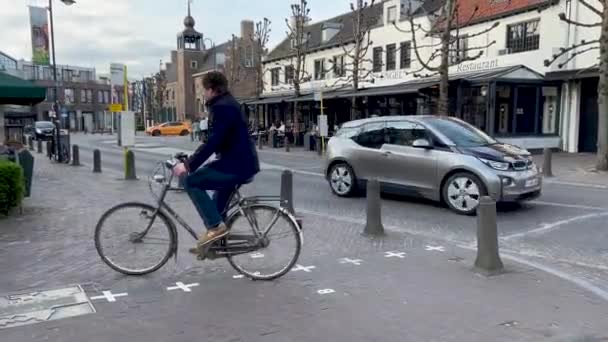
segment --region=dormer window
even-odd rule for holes
[[[397,19],[397,6],[392,6],[387,9],[387,24],[392,24],[396,23]]]

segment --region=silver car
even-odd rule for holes
[[[332,190],[336,195],[344,197],[354,195],[370,179],[376,179],[381,183],[383,191],[418,196],[436,201],[443,201],[455,212],[465,215],[475,214],[481,196],[488,195],[498,202],[515,202],[537,198],[541,195],[542,178],[528,151],[515,146],[501,143],[466,122],[452,117],[432,116],[389,116],[346,122],[328,144],[327,153],[326,177]]]

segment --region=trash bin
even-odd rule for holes
[[[25,183],[25,197],[30,197],[33,176],[34,164],[34,158],[32,154],[28,150],[24,148],[16,152],[16,156],[15,161],[22,167],[24,175]]]

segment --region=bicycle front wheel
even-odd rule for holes
[[[95,234],[95,246],[102,260],[115,271],[128,275],[142,275],[154,272],[164,265],[172,255],[174,249],[176,238],[171,222],[163,212],[159,212],[154,215],[156,208],[142,203],[124,203],[108,210],[101,218],[96,227]]]
[[[232,244],[239,244],[238,239],[253,241],[257,235],[256,231],[264,235],[257,245],[249,251],[238,254],[229,255],[227,258],[232,267],[240,273],[254,280],[272,280],[280,277],[287,273],[297,262],[302,247],[302,236],[296,222],[284,209],[261,204],[254,204],[244,207],[235,213],[227,220],[227,224],[230,228],[230,235],[226,238],[228,250]]]

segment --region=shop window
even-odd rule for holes
[[[516,24],[507,26],[507,46],[508,53],[515,53],[535,50],[539,49],[540,37],[539,27],[540,19]]]

